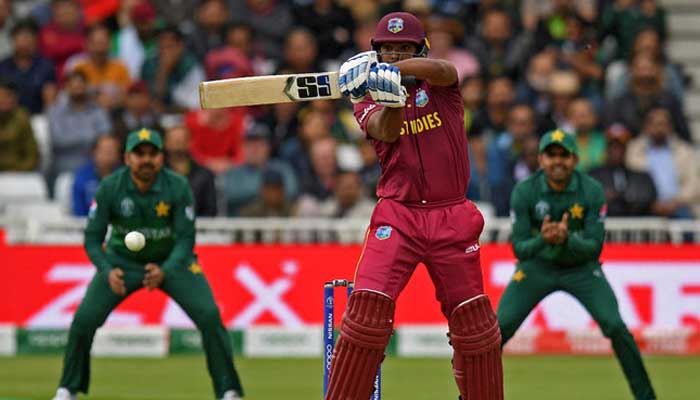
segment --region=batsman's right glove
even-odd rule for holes
[[[349,97],[353,103],[357,103],[363,100],[367,92],[367,82],[369,71],[371,66],[377,64],[377,56],[376,51],[368,51],[355,55],[342,64],[339,71],[339,86],[342,94]]]
[[[398,68],[387,63],[380,63],[370,68],[368,83],[368,90],[375,103],[386,107],[395,108],[404,107],[407,97],[407,92],[405,87],[401,85],[401,74]]]

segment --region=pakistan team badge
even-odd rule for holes
[[[404,23],[403,19],[399,18],[393,18],[389,19],[387,28],[390,32],[394,33],[398,33],[404,29]]]
[[[96,201],[96,200],[93,199],[89,208],[88,217],[89,218],[91,219],[94,218],[97,212],[98,205]]]
[[[548,203],[543,200],[541,200],[536,203],[535,208],[536,216],[543,219],[549,212],[550,207]]]
[[[170,209],[170,205],[161,200],[155,207],[155,209],[157,217],[167,217],[169,214]]]
[[[375,234],[375,237],[380,240],[385,240],[389,238],[391,236],[392,228],[391,226],[382,226],[377,229],[377,230]]]
[[[132,217],[134,214],[135,208],[135,204],[132,199],[128,198],[130,197],[127,197],[123,198],[120,205],[120,209],[122,216],[128,218],[128,217]]]
[[[429,99],[427,93],[422,89],[418,89],[416,92],[416,96],[415,103],[417,107],[423,107],[428,104]]]

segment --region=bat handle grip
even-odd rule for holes
[[[407,75],[409,76],[402,76],[401,80],[401,84],[408,87],[411,86],[415,86],[417,85],[417,81],[416,77],[412,75]]]

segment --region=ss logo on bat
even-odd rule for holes
[[[298,99],[310,99],[320,97],[327,97],[331,95],[331,90],[330,79],[328,75],[309,75],[305,76],[292,77],[294,83],[290,86],[296,86],[296,96],[291,95],[290,97],[295,97]],[[289,89],[286,94],[290,95]],[[294,93],[293,89],[291,92]]]

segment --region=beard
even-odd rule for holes
[[[562,183],[566,181],[569,177],[571,173],[566,167],[560,166],[554,166],[549,169],[549,178],[553,181],[558,183]]]
[[[134,172],[135,177],[139,180],[144,182],[148,182],[152,180],[158,172],[154,164],[146,163],[139,166]]]

